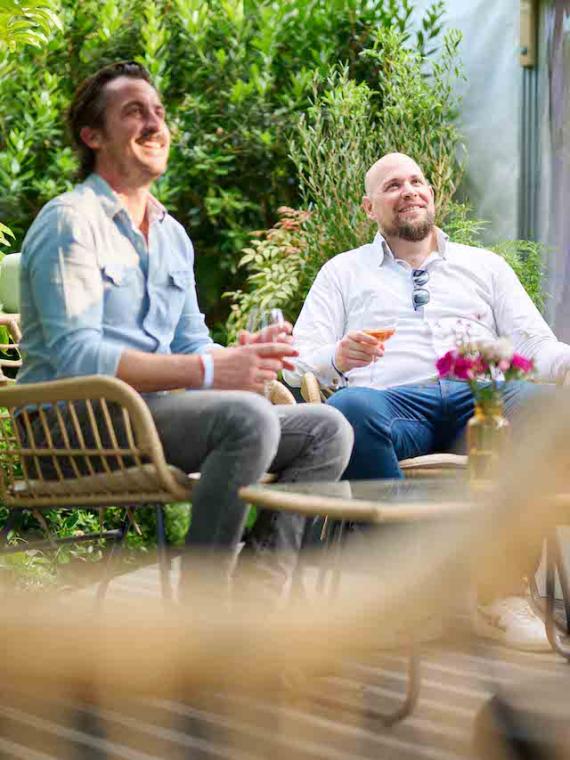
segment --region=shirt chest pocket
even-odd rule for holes
[[[162,325],[169,330],[174,330],[180,318],[187,295],[193,284],[193,273],[191,269],[186,269],[178,268],[169,270],[162,286],[154,289],[150,299],[155,305],[157,317]]]
[[[177,269],[169,271],[168,281],[169,287],[175,291],[182,291],[184,294],[188,291],[192,284],[193,278],[192,271],[188,269]]]
[[[111,289],[115,287],[128,287],[130,281],[132,285],[132,281],[135,274],[135,269],[115,264],[107,264],[103,266],[103,278],[105,289]]]
[[[102,276],[104,290],[105,322],[113,324],[130,324],[139,318],[143,307],[144,293],[144,286],[142,274],[137,267],[129,267],[114,263],[103,265]]]

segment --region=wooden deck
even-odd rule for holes
[[[481,706],[498,687],[561,671],[569,666],[553,654],[538,655],[513,652],[489,643],[480,643],[474,650],[441,640],[425,645],[421,699],[413,715],[394,727],[385,728],[361,708],[388,709],[396,705],[406,680],[404,654],[379,654],[364,661],[346,663],[343,675],[316,682],[314,696],[326,696],[329,705],[310,698],[300,703],[255,700],[240,696],[239,684],[235,684],[235,693],[212,694],[200,702],[151,700],[114,704],[111,696],[98,706],[76,699],[55,700],[51,694],[38,694],[33,698],[0,689],[0,755],[1,759],[50,760],[84,759],[93,760],[176,760],[180,758],[258,760],[373,760],[465,760],[475,757],[472,747],[473,720]],[[159,595],[158,568],[151,566],[113,580],[108,595],[119,598]]]

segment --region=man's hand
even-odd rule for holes
[[[278,372],[283,369],[295,369],[291,359],[299,354],[290,343],[278,343],[252,343],[235,347],[216,350],[211,352],[214,363],[214,379],[213,388],[220,389],[248,390],[263,393],[267,382],[276,379]]]
[[[337,345],[334,360],[335,366],[342,372],[346,372],[352,369],[366,366],[384,354],[384,344],[375,338],[362,331],[351,331],[345,335]]]
[[[292,325],[287,321],[268,326],[257,332],[251,333],[245,330],[240,331],[238,338],[238,345],[247,345],[276,342],[283,343],[293,343],[292,332]]]

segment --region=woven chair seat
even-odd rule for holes
[[[90,501],[94,498],[103,499],[108,496],[119,497],[122,503],[129,501],[172,501],[173,495],[163,486],[155,466],[151,464],[136,466],[108,473],[98,473],[77,478],[66,478],[62,480],[16,480],[10,489],[13,495],[24,500],[28,495],[32,503],[35,497],[53,498],[55,504],[59,504],[62,497],[76,497],[80,502],[82,497],[86,497]],[[180,486],[187,492],[187,499],[191,496],[192,482],[184,472],[174,466],[166,466],[169,472]]]
[[[422,469],[427,470],[452,470],[463,469],[467,467],[467,456],[447,453],[437,453],[412,458],[400,461],[399,464],[402,470]]]

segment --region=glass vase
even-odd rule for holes
[[[504,416],[504,412],[502,400],[496,400],[476,401],[474,414],[467,426],[468,472],[470,480],[488,480],[493,478],[499,473],[503,456],[509,444],[510,436],[510,424]]]

